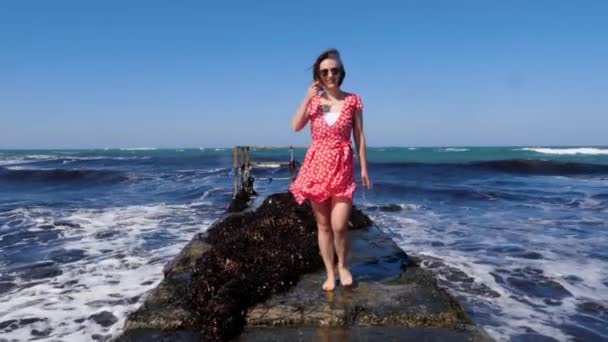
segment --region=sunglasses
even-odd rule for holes
[[[324,69],[320,69],[320,75],[323,77],[327,77],[329,74],[330,71],[332,75],[336,75],[336,76],[340,75],[342,71],[341,68],[339,68],[335,67],[335,68]]]

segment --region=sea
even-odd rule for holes
[[[354,203],[414,259],[434,274],[440,284],[459,300],[474,322],[499,341],[608,341],[608,147],[573,146],[447,147],[368,147],[369,171],[374,188],[364,191],[358,176]],[[163,266],[198,232],[202,232],[224,215],[234,192],[233,148],[123,148],[67,150],[0,150],[0,341],[107,341],[119,335],[128,314],[140,306],[148,292],[161,282]],[[290,161],[289,149],[251,150],[252,161],[276,162],[252,170],[258,195],[253,202],[254,207],[271,194],[288,190],[290,169],[277,162]],[[306,148],[295,149],[295,160],[302,161]]]

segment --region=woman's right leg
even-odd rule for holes
[[[334,243],[333,234],[331,226],[331,201],[327,201],[319,203],[311,201],[312,208],[315,215],[318,229],[318,242],[322,258],[326,269],[327,279],[321,288],[326,291],[330,291],[334,290],[335,286],[334,261]]]

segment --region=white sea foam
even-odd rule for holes
[[[255,166],[255,168],[280,168],[281,166],[281,165],[277,163],[278,164],[269,163],[268,164],[258,165]]]
[[[440,149],[439,152],[465,152],[470,150],[466,148],[453,148],[452,147],[448,148]]]
[[[416,204],[399,204],[399,205],[402,209],[414,211],[419,210],[425,209],[426,208],[422,205]]]
[[[588,155],[608,155],[608,149],[594,148],[587,147],[571,148],[542,148],[540,147],[536,148],[529,147],[525,148],[517,149],[515,150],[527,151],[531,151],[544,154],[567,155],[575,155],[579,154]]]
[[[482,312],[483,321],[476,321],[498,341],[509,341],[513,336],[526,332],[522,327],[528,327],[540,334],[562,340],[572,338],[559,328],[560,322],[569,322],[577,313],[577,305],[589,300],[608,306],[608,288],[605,283],[608,278],[608,261],[585,257],[592,250],[608,244],[608,238],[595,236],[592,240],[552,235],[550,229],[556,225],[555,220],[539,219],[507,222],[500,212],[487,213],[479,222],[490,222],[494,225],[505,225],[504,229],[495,228],[485,233],[466,226],[467,222],[462,222],[436,214],[431,210],[391,214],[377,213],[372,218],[384,230],[389,232],[398,245],[410,254],[431,260],[440,260],[446,267],[441,267],[423,262],[423,266],[429,266],[443,285],[461,300],[469,311]],[[518,293],[498,282],[492,274],[496,274],[498,268],[512,272],[526,267],[542,271],[542,276],[562,286],[573,296],[561,299],[562,305],[549,306],[542,298]],[[497,253],[488,253],[488,249],[497,246],[522,246],[525,250],[542,253],[542,259],[531,259],[512,257]],[[449,277],[451,268],[460,270],[473,279],[473,283],[455,281]],[[474,291],[485,286],[499,295],[483,295]],[[567,278],[573,275],[580,278],[581,282],[569,282]],[[514,241],[525,241],[525,243],[514,245]],[[548,227],[534,229],[540,225]],[[541,229],[548,233],[539,234]],[[570,222],[574,227],[577,222]]]
[[[13,223],[11,230],[17,225],[34,233],[41,230],[40,226],[69,221],[70,225],[58,225],[55,231],[60,233],[61,249],[82,251],[85,257],[77,261],[58,265],[62,272],[57,276],[45,279],[41,282],[30,282],[16,278],[17,288],[0,296],[0,321],[38,317],[44,320],[3,333],[2,339],[22,341],[32,339],[31,329],[43,330],[52,329],[49,335],[41,340],[81,341],[91,340],[94,334],[115,336],[120,333],[128,313],[134,310],[143,302],[145,293],[155,287],[161,280],[163,267],[187,242],[195,232],[205,230],[211,223],[214,215],[186,205],[156,205],[119,207],[104,209],[84,209],[62,212],[39,208],[17,209],[4,215]],[[103,327],[89,318],[92,314],[108,311],[117,318],[117,322],[108,327]],[[8,228],[3,226],[0,231]]]
[[[28,155],[24,156],[11,156],[4,159],[0,161],[0,166],[18,164],[23,164],[36,162],[43,161],[50,161],[54,160],[61,159],[61,157],[50,155]]]
[[[123,161],[132,160],[147,160],[152,158],[149,156],[77,156],[69,155],[71,156],[49,155],[26,155],[24,156],[11,156],[4,159],[0,160],[0,166],[3,166],[19,164],[30,164],[38,162],[53,161],[61,160],[63,164],[67,164],[80,161],[111,160],[119,160]]]
[[[120,148],[121,151],[147,151],[156,150],[159,148],[149,147],[135,147],[133,148]]]

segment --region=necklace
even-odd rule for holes
[[[322,108],[323,112],[330,112],[332,107],[335,105],[337,105],[342,102],[344,101],[344,99],[336,100],[324,99],[328,102],[324,103],[322,103]]]

